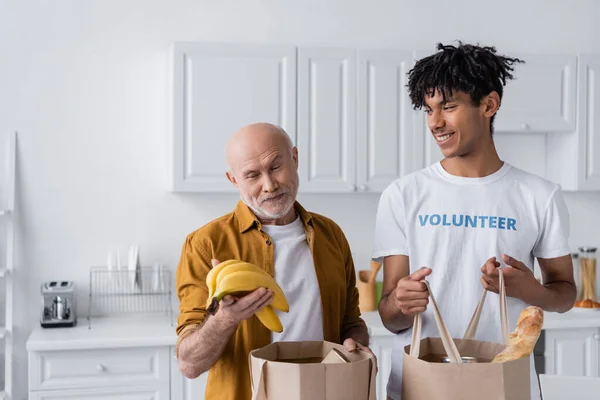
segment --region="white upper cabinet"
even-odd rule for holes
[[[226,180],[225,173],[228,169],[224,155],[225,146],[230,136],[241,127],[252,122],[270,122],[282,126],[294,141],[296,132],[296,50],[294,46],[265,45],[233,45],[190,43],[176,43],[173,50],[173,113],[172,117],[173,135],[172,186],[175,191],[202,192],[232,192],[236,189]]]
[[[526,62],[514,64],[513,74],[515,79],[507,81],[500,108],[494,123],[495,131],[499,133],[504,132],[537,132],[541,133],[560,132],[574,132],[576,127],[576,119],[577,57],[573,55],[562,55],[508,54],[521,59]]]
[[[579,125],[580,127],[578,149],[579,157],[577,158],[579,165],[578,174],[579,190],[600,190],[600,56],[582,56],[580,60],[581,87],[580,100],[580,104],[585,105],[580,108],[579,119]]]
[[[407,89],[407,74],[416,61],[431,52],[407,50],[388,50],[276,45],[176,43],[173,50],[172,190],[184,192],[234,192],[235,188],[226,179],[225,145],[230,136],[240,127],[253,122],[269,122],[283,126],[299,149],[300,193],[327,193],[380,192],[395,180],[444,158],[427,126],[425,112],[412,109]],[[584,56],[560,54],[511,54],[507,55],[523,59],[525,64],[515,64],[514,79],[507,82],[501,106],[494,122],[494,136],[501,158],[512,164],[561,184],[564,190],[600,190],[600,78],[600,55]]]
[[[356,186],[356,119],[356,53],[353,49],[300,47],[298,51],[298,137],[300,192],[343,192],[354,191]]]
[[[546,166],[550,179],[560,183],[563,189],[572,191],[579,190],[600,190],[600,77],[600,55],[582,55],[579,59],[579,83],[577,117],[577,128],[575,133],[570,135],[553,134],[548,136],[548,154]]]
[[[364,50],[358,52],[357,135],[357,191],[369,191],[380,192],[396,179],[420,168],[423,148],[423,136],[415,134],[414,124],[416,115],[411,105],[406,86],[408,72],[414,63],[414,51],[405,51]]]

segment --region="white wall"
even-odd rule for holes
[[[89,266],[103,263],[108,247],[119,247],[123,253],[134,241],[140,244],[142,262],[159,261],[175,268],[184,236],[213,218],[229,211],[237,201],[234,195],[178,195],[167,192],[166,176],[167,108],[168,104],[167,59],[169,45],[176,40],[340,45],[385,48],[424,48],[433,50],[436,42],[460,39],[498,46],[501,52],[600,52],[600,4],[595,1],[505,1],[488,6],[480,1],[310,1],[294,2],[258,1],[58,0],[52,1],[0,0],[0,132],[19,130],[18,175],[18,242],[16,278],[20,285],[17,301],[17,373],[20,400],[26,396],[26,355],[23,344],[32,327],[38,325],[39,283],[52,279],[74,279],[79,286],[81,305],[87,304],[85,300]],[[306,207],[334,218],[346,232],[362,267],[367,267],[377,195],[300,196]],[[600,194],[573,193],[565,195],[572,214],[572,246],[584,243],[600,245]],[[542,93],[532,93],[532,101]]]

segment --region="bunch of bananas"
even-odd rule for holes
[[[289,305],[285,296],[282,290],[273,277],[256,265],[238,260],[233,259],[221,263],[211,269],[206,278],[206,282],[208,289],[208,297],[206,306],[208,313],[213,314],[217,311],[219,303],[226,295],[232,295],[237,297],[241,297],[261,287],[269,289],[273,292],[273,300],[271,304],[266,306],[255,314],[261,322],[270,330],[276,332],[282,332],[283,328],[280,320],[274,310],[274,308],[284,312],[289,312]]]

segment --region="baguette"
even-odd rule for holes
[[[501,363],[527,357],[531,354],[540,335],[543,324],[544,315],[541,308],[534,306],[529,306],[521,312],[516,328],[509,336],[509,345],[493,359],[491,363]]]

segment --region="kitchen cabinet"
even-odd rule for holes
[[[365,49],[264,44],[221,44],[176,42],[172,54],[172,103],[171,190],[178,192],[235,192],[235,188],[226,180],[225,144],[234,131],[249,123],[263,121],[281,125],[299,148],[300,193],[329,193],[380,192],[394,180],[439,161],[443,157],[427,126],[424,111],[412,109],[406,88],[407,74],[415,60],[431,53],[413,49]],[[550,54],[511,54],[526,61],[515,65],[514,79],[507,82],[499,111],[494,123],[495,137],[500,147],[508,149],[503,157],[511,164],[561,184],[564,190],[600,190],[600,143],[597,119],[600,114],[600,80],[596,79],[600,65],[600,55]]]
[[[414,53],[410,51],[358,50],[349,48],[299,47],[272,45],[231,45],[176,43],[173,52],[173,104],[172,190],[179,192],[232,192],[236,190],[225,178],[226,165],[223,152],[228,139],[235,130],[250,122],[265,121],[281,125],[299,148],[300,191],[304,193],[341,192],[380,192],[395,179],[419,168],[421,164],[422,136],[416,135],[414,129],[415,113],[410,104],[406,90],[406,74],[414,61]]]
[[[172,187],[174,191],[195,192],[235,192],[236,190],[226,178],[225,173],[228,169],[224,154],[225,146],[230,136],[240,127],[253,122],[269,122],[282,126],[295,141],[296,123],[296,50],[294,46],[271,45],[215,44],[193,43],[175,43],[172,53],[172,163]]]
[[[302,192],[380,192],[394,180],[418,168],[418,155],[421,151],[423,141],[415,142],[413,113],[406,90],[406,75],[413,62],[413,51],[360,50],[333,48],[301,48],[298,53],[298,139],[301,188]]]
[[[363,312],[361,316],[367,324],[371,341],[370,348],[377,358],[378,362],[378,373],[376,381],[377,389],[376,391],[378,400],[386,400],[387,396],[387,385],[391,370],[391,363],[394,335],[384,327],[378,312],[373,310],[372,312]]]
[[[357,130],[357,187],[359,191],[381,192],[393,181],[414,171],[420,169],[424,135],[415,134],[414,125],[421,113],[414,112],[406,87],[408,80],[407,74],[414,64],[414,51],[359,50],[358,55]]]
[[[83,318],[74,328],[34,328],[26,344],[28,355],[28,377],[29,399],[82,399],[162,400],[169,399],[171,395],[171,357],[176,338],[173,326],[167,321],[160,318],[147,319],[143,318],[98,318],[90,329]]]
[[[169,398],[168,388],[156,389],[151,389],[142,387],[138,388],[133,387],[124,389],[108,389],[104,388],[98,389],[82,389],[65,391],[59,390],[31,392],[28,398],[30,400],[161,400]]]
[[[545,373],[551,375],[599,377],[600,373],[600,312],[572,310],[564,314],[546,313],[544,324],[544,341]]]
[[[298,136],[300,191],[305,192],[343,192],[354,191],[356,187],[355,155],[356,151],[356,55],[354,49],[332,48],[319,48],[303,47],[298,49]]]
[[[580,55],[579,60],[579,83],[577,117],[577,130],[574,134],[566,135],[548,135],[548,155],[546,167],[549,174],[549,178],[560,183],[564,190],[600,190],[600,79],[596,78],[600,75],[600,55]]]
[[[545,373],[550,374],[574,376],[599,376],[600,352],[599,353],[600,333],[600,328],[580,328],[578,329],[567,329],[547,330],[545,334],[545,343],[546,347],[545,352],[546,361],[545,366]]]
[[[91,329],[84,322],[73,328],[51,329],[34,328],[27,342],[28,360],[29,399],[42,400],[48,399],[91,400],[117,399],[124,400],[196,400],[204,398],[208,372],[195,379],[185,378],[179,370],[175,354],[176,335],[173,325],[161,318],[138,318],[126,319],[120,318],[100,318],[95,320]],[[371,346],[379,361],[379,374],[377,378],[378,400],[385,399],[387,381],[391,367],[392,334],[384,328],[376,311],[362,314],[370,330],[372,341]]]
[[[194,379],[189,379],[183,376],[179,369],[177,360],[174,355],[174,349],[173,347],[171,362],[171,399],[176,400],[195,400],[204,399],[207,380],[208,376],[208,372],[202,374],[198,377]]]
[[[522,59],[526,62],[514,64],[514,74],[515,79],[507,81],[500,108],[494,123],[495,132],[499,133],[514,132],[530,132],[547,133],[558,132],[565,133],[574,132],[576,128],[577,84],[577,56],[568,54],[512,54],[508,56]]]

